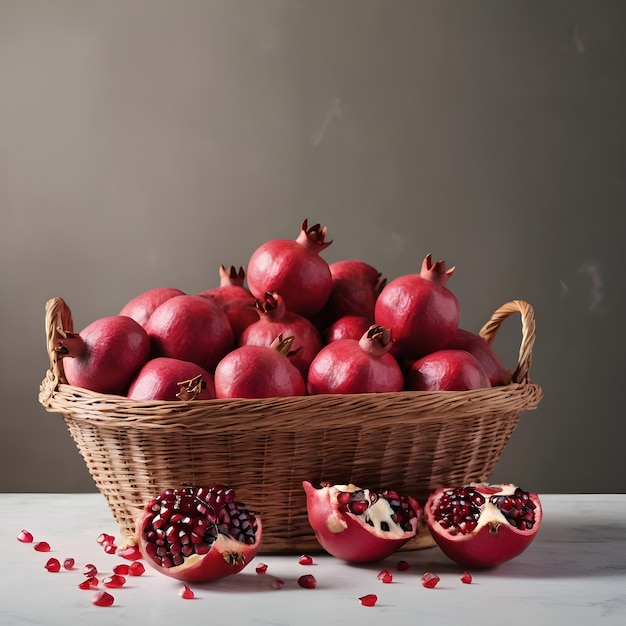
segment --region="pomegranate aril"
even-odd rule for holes
[[[21,530],[21,531],[17,536],[17,540],[23,543],[32,543],[34,538],[33,537],[32,533],[26,530]]]
[[[59,572],[61,568],[61,566],[59,560],[53,557],[53,558],[48,559],[48,560],[44,566],[45,569],[50,572]]]
[[[126,580],[124,576],[117,574],[113,574],[112,576],[108,577],[103,580],[103,586],[110,588],[119,588],[123,587],[126,582]]]
[[[50,550],[50,545],[45,541],[39,541],[33,545],[33,549],[36,551],[41,552],[49,552]]]
[[[467,584],[471,584],[472,582],[472,577],[470,573],[469,572],[465,572],[461,575],[460,579],[462,583]]]
[[[359,599],[360,603],[364,606],[372,607],[376,604],[378,597],[374,594],[366,594],[368,595],[361,596]]]
[[[93,577],[92,578],[88,578],[84,580],[80,583],[78,584],[78,588],[84,590],[91,590],[97,587],[99,582],[97,578]]]
[[[97,606],[106,607],[111,606],[114,602],[114,597],[106,591],[97,591],[92,598],[92,603]]]
[[[299,559],[299,564],[302,565],[308,566],[313,564],[313,560],[312,556],[305,554],[303,554]]]
[[[115,539],[115,537],[106,533],[102,533],[97,537],[96,542],[102,545],[103,545],[107,543],[114,543]]]
[[[313,589],[317,586],[317,581],[313,575],[307,574],[308,575],[303,575],[298,578],[297,582],[300,587],[307,589]]]
[[[386,569],[380,572],[377,577],[380,581],[387,584],[392,582],[393,580],[393,576],[390,570]]]
[[[97,569],[95,565],[90,563],[87,563],[83,568],[82,572],[87,578],[92,577],[96,575],[97,573]]]
[[[122,563],[124,564],[119,564],[113,567],[113,573],[115,574],[124,576],[129,574],[129,569],[130,569],[128,564]]]
[[[127,546],[118,550],[117,554],[123,558],[134,561],[142,558],[142,554],[137,546],[131,545],[133,546]]]
[[[69,570],[70,570],[74,569],[75,565],[75,559],[73,558],[68,558],[64,560],[63,565],[64,569]]]
[[[116,545],[113,543],[108,543],[104,545],[104,552],[108,554],[116,554],[118,549]]]
[[[435,587],[440,582],[440,577],[436,574],[429,572],[425,572],[421,578],[421,583],[423,587],[431,589]]]
[[[396,564],[396,569],[399,571],[404,571],[408,570],[410,566],[407,560],[401,560]]]
[[[195,595],[193,591],[189,586],[185,585],[183,585],[179,591],[179,596],[184,599],[192,599],[196,596]]]
[[[264,574],[267,572],[268,566],[266,563],[260,563],[256,566],[255,570],[257,574]]]
[[[131,576],[141,576],[145,571],[145,566],[140,561],[135,561],[129,565],[128,574]]]

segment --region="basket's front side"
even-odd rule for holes
[[[511,385],[507,387],[458,393],[412,393],[239,401],[149,404],[139,405],[118,398],[118,404],[86,401],[75,393],[57,394],[56,404],[65,406],[64,419],[96,483],[125,535],[132,537],[136,518],[147,501],[164,488],[191,485],[226,484],[235,488],[239,499],[261,514],[263,526],[262,552],[290,552],[311,551],[319,548],[308,522],[302,481],[356,484],[372,488],[393,488],[423,501],[436,486],[488,479],[523,411],[537,403],[541,391],[534,385]]]

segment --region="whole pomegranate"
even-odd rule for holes
[[[539,498],[536,494],[527,492],[512,484],[494,484],[479,483],[461,487],[442,487],[432,493],[425,504],[424,518],[435,541],[446,555],[458,564],[468,567],[493,567],[516,557],[526,549],[536,536],[542,520],[542,510]]]
[[[256,555],[261,544],[262,526],[260,517],[247,509],[245,505],[237,501],[234,490],[221,484],[210,487],[189,487],[165,490],[147,504],[136,525],[136,541],[143,556],[150,565],[163,574],[187,582],[207,582],[240,572]]]
[[[244,329],[259,319],[255,309],[256,299],[244,285],[245,281],[245,271],[242,266],[237,270],[234,265],[227,268],[222,264],[219,269],[220,285],[202,292],[198,295],[211,299],[223,309],[231,325],[236,343],[237,343]]]
[[[401,495],[392,490],[374,491],[352,485],[323,485],[318,489],[309,482],[304,480],[303,487],[306,495],[308,520],[320,545],[331,555],[350,562],[371,562],[380,560],[390,555],[416,535],[419,521],[422,515],[422,511],[418,503],[412,497]]]
[[[325,344],[340,339],[354,339],[359,340],[367,331],[372,325],[372,318],[367,318],[358,316],[344,315],[329,326],[324,335]]]
[[[130,399],[147,401],[151,400],[170,401],[181,400],[185,401],[198,399],[207,400],[215,398],[214,375],[194,363],[168,357],[155,357],[143,365],[130,385],[127,395]]]
[[[294,396],[302,396],[306,394],[306,384],[298,368],[290,362],[291,348],[294,338],[279,335],[267,346],[246,345],[233,350],[220,361],[215,371],[216,398],[260,398]]]
[[[321,309],[329,297],[332,287],[332,278],[328,264],[319,254],[333,242],[325,240],[327,229],[317,224],[308,228],[308,222],[305,218],[298,236],[295,240],[277,239],[266,242],[257,248],[250,257],[247,268],[247,276],[249,289],[257,299],[262,299],[267,292],[276,292],[280,293],[288,310],[306,317],[310,317]]]
[[[507,385],[511,382],[511,372],[507,370],[493,350],[490,344],[482,337],[464,329],[459,328],[450,343],[446,345],[446,349],[458,349],[467,351],[475,357],[481,364],[490,381],[491,386]]]
[[[392,392],[402,391],[404,384],[404,377],[399,364],[389,352],[392,345],[389,330],[373,324],[359,340],[353,339],[340,339],[327,344],[316,355],[309,368],[307,387],[309,394],[338,394]]]
[[[179,295],[184,295],[184,292],[179,289],[171,287],[158,287],[144,292],[134,297],[123,306],[118,314],[129,316],[143,326],[146,322],[154,310],[161,304],[170,298]]]
[[[150,358],[150,340],[144,328],[132,318],[126,316],[119,315],[101,318],[92,322],[79,333],[61,330],[61,336],[54,350],[63,357],[63,366],[66,379],[70,385],[101,393],[124,395],[137,371]]]
[[[375,310],[375,323],[390,329],[394,340],[393,354],[400,360],[418,358],[443,347],[451,341],[458,327],[460,315],[460,308],[457,298],[445,285],[456,268],[446,270],[444,261],[432,262],[432,257],[429,253],[424,259],[420,273],[401,276],[386,284],[376,301]]]
[[[278,335],[298,337],[298,349],[290,358],[291,363],[299,369],[302,375],[306,379],[311,361],[323,346],[323,341],[319,332],[313,323],[299,314],[287,311],[283,298],[276,292],[265,293],[264,299],[256,299],[256,307],[259,319],[244,330],[240,338],[239,346],[248,345],[268,346]]]
[[[491,383],[480,362],[471,354],[464,350],[443,349],[434,352],[414,361],[405,376],[405,383],[406,389],[416,391],[460,391],[487,388],[491,387]]]
[[[181,295],[170,298],[156,308],[146,323],[145,328],[151,340],[154,356],[164,356],[193,362],[212,373],[221,358],[234,347],[233,331],[226,315],[219,306],[207,298],[195,295]]]

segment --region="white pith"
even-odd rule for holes
[[[481,508],[481,512],[476,526],[472,533],[477,533],[482,527],[489,526],[492,530],[496,530],[501,524],[510,525],[507,519],[502,513],[489,499],[494,496],[507,496],[514,495],[517,486],[513,484],[500,484],[474,483],[470,485],[485,496],[485,503]],[[481,486],[487,487],[490,491],[486,493],[481,491]],[[494,488],[499,488],[498,491],[493,491]]]

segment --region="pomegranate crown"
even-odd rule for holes
[[[420,276],[425,279],[439,284],[443,287],[454,272],[457,267],[454,266],[446,271],[445,261],[441,260],[432,263],[432,255],[430,252],[423,260]]]
[[[255,301],[255,306],[258,312],[261,317],[265,316],[274,320],[282,318],[286,310],[284,301],[277,291],[272,291],[270,292],[265,292],[264,297]]]
[[[327,233],[327,226],[322,227],[319,223],[308,228],[308,219],[305,219],[302,224],[300,233],[297,238],[296,241],[302,245],[315,248],[319,252],[332,244],[333,240],[327,241],[325,240]]]
[[[243,286],[245,278],[245,271],[243,267],[239,267],[239,269],[232,265],[227,269],[225,265],[220,265],[219,272],[220,286],[227,286],[231,285],[238,286]]]

